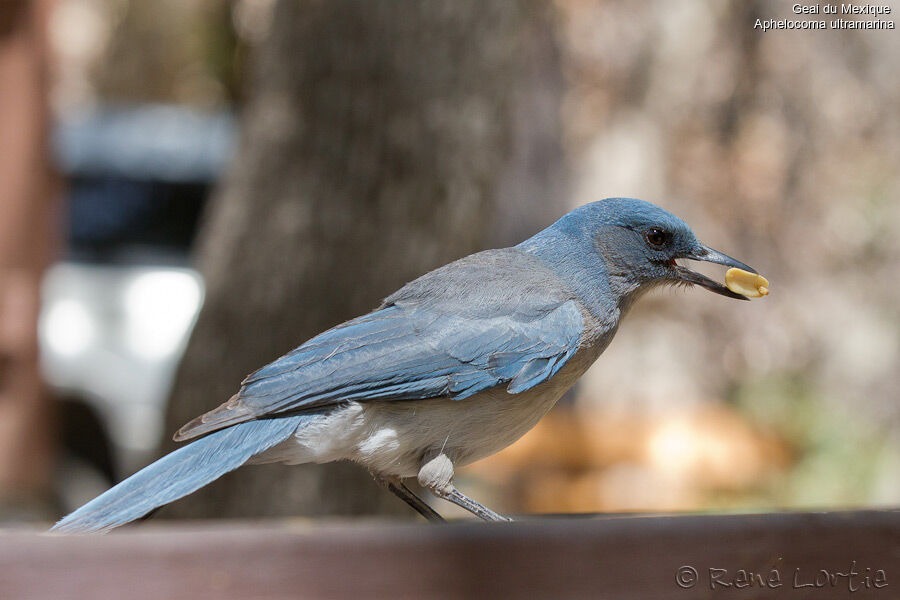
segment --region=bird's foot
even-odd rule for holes
[[[476,501],[468,497],[452,486],[448,489],[436,494],[443,499],[450,501],[467,510],[485,521],[502,522],[512,522],[513,519],[499,514]]]
[[[408,488],[399,478],[387,477],[379,475],[373,473],[374,480],[408,504],[430,522],[442,523],[446,520],[424,501]]]
[[[419,483],[438,497],[457,505],[486,521],[509,522],[513,520],[493,511],[465,495],[455,488],[452,483],[454,468],[452,461],[445,453],[441,452],[423,464],[418,474]]]

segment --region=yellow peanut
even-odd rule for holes
[[[769,284],[768,280],[760,275],[736,268],[730,268],[725,275],[725,280],[727,288],[733,292],[751,298],[756,298],[765,296],[769,294]]]

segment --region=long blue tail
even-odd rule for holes
[[[287,439],[303,424],[318,415],[313,414],[246,422],[213,433],[173,452],[153,463],[84,505],[58,522],[50,531],[54,533],[81,533],[104,532],[139,518],[153,510],[187,495],[246,463],[252,457]]]

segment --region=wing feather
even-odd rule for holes
[[[519,394],[551,378],[577,351],[583,331],[583,315],[576,301],[566,294],[522,295],[515,302],[507,298],[473,311],[471,298],[463,298],[461,303],[437,302],[425,294],[426,301],[404,298],[325,332],[246,377],[239,392],[223,405],[188,423],[176,435],[176,439],[188,439],[244,421],[266,416],[298,412],[351,400],[361,402],[442,398],[461,400],[489,388],[504,385],[510,394]]]

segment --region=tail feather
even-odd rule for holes
[[[185,496],[244,464],[254,456],[287,439],[303,424],[314,416],[306,414],[280,418],[245,422],[213,433],[167,455],[123,481],[59,521],[49,532],[54,533],[81,533],[104,532],[144,516],[155,509]]]

